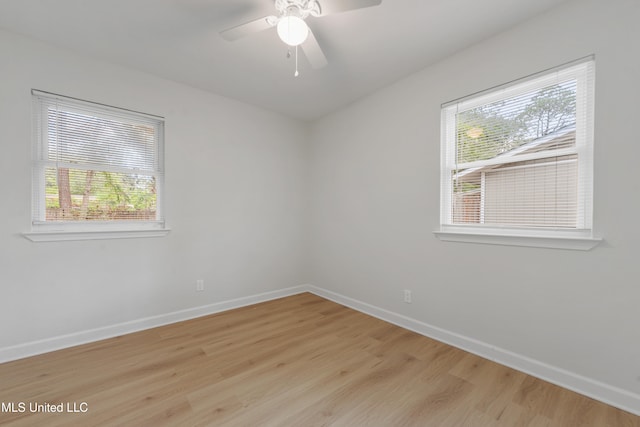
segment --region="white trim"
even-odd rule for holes
[[[585,68],[588,63],[595,61],[595,55],[588,55],[588,56],[551,68],[502,84],[446,102],[441,104],[441,108],[447,108],[452,106],[456,106],[462,111],[465,109],[470,109],[482,104],[492,102],[505,96],[516,96],[520,93],[524,93],[528,91],[530,86],[548,85],[572,79],[579,73],[577,70]],[[514,86],[519,86],[524,83],[528,84],[526,88],[518,92]]]
[[[121,118],[124,111],[124,117],[131,117],[131,115],[135,115],[140,119],[145,119],[150,123],[165,119],[164,116],[147,113],[97,102],[72,97],[36,89],[32,89],[30,94],[44,99],[55,100],[65,103],[82,105],[84,108],[94,110],[97,114],[102,113],[104,117],[108,117],[110,118],[114,116]],[[105,116],[105,111],[109,111],[112,113]]]
[[[6,362],[92,342],[115,337],[156,327],[204,316],[301,293],[309,291],[307,285],[297,286],[219,302],[207,305],[144,318],[98,328],[76,332],[46,339],[0,348],[0,363]]]
[[[484,225],[485,221],[485,216],[486,194],[486,173],[488,172],[482,171],[481,174],[481,185],[480,192],[481,196],[480,201],[480,214],[479,223]]]
[[[455,108],[442,109],[441,116],[441,156],[440,173],[441,191],[440,204],[441,208],[440,219],[440,224],[448,224],[452,222],[453,183],[452,176],[452,171],[457,171],[455,150],[449,149],[448,141],[455,139],[455,122],[456,112]]]
[[[309,292],[369,315],[458,348],[541,379],[629,412],[640,416],[640,395],[548,364],[457,333],[446,330],[357,300],[340,294],[308,284]]]
[[[629,412],[640,416],[640,395],[577,374],[454,332],[449,331],[331,291],[308,284],[258,294],[131,321],[105,327],[92,329],[41,340],[0,348],[0,363],[6,362],[74,346],[89,343],[122,335],[225,311],[302,293],[308,292],[393,324],[501,364]]]
[[[164,117],[139,112],[32,89],[32,181],[32,226],[31,231],[22,234],[31,241],[58,241],[141,237],[145,236],[156,237],[167,234],[168,230],[164,228],[163,204],[164,186]],[[125,174],[135,174],[155,178],[156,198],[156,207],[155,220],[138,222],[133,226],[127,225],[127,221],[104,221],[100,220],[90,221],[46,221],[46,209],[45,172],[46,168],[61,168],[110,172]],[[50,120],[48,114],[49,106],[59,111],[64,110],[129,124],[150,126],[154,128],[153,143],[153,167],[138,168],[119,165],[115,166],[103,159],[93,164],[88,160],[79,160],[80,163],[66,162],[59,159],[59,155],[54,159],[49,157],[49,139],[48,135]],[[154,232],[146,231],[153,228]],[[63,231],[70,234],[65,236]]]
[[[586,251],[590,250],[599,244],[604,239],[591,237],[581,237],[530,235],[506,234],[489,234],[458,231],[436,231],[432,232],[442,241],[482,244],[488,244],[512,246],[535,247],[556,249],[579,250]]]
[[[107,165],[93,164],[87,163],[85,164],[52,160],[48,160],[35,160],[34,163],[43,171],[48,168],[65,168],[85,171],[106,172],[125,174],[134,174],[157,178],[159,176],[163,173],[157,170],[126,167],[122,167]]]
[[[467,230],[459,232],[450,232],[446,227],[463,225],[452,217],[452,195],[454,188],[454,183],[462,177],[482,169],[515,162],[578,154],[578,179],[577,183],[576,225],[579,230],[588,230],[592,229],[593,203],[593,161],[591,153],[593,149],[593,76],[595,72],[594,57],[590,56],[547,71],[441,105],[441,186],[440,219],[441,229],[434,233],[442,240],[463,242],[585,250],[593,248],[601,240],[588,236],[581,236],[577,239],[565,237],[562,232],[558,233],[548,228],[538,228],[534,234],[518,235],[516,226],[513,233],[498,233],[492,237],[481,221],[475,230],[471,224],[466,224]],[[457,164],[456,148],[456,114],[498,100],[511,98],[535,89],[540,89],[550,84],[560,83],[569,79],[576,80],[576,124],[524,144],[519,147],[490,159]],[[527,153],[530,149],[572,132],[576,132],[576,147]],[[481,208],[480,219],[484,219],[484,212]],[[500,224],[505,228],[509,228],[507,224]]]
[[[24,237],[33,242],[73,241],[86,240],[111,239],[132,238],[165,237],[170,231],[170,229],[123,230],[112,230],[90,231],[60,231],[38,232],[27,232],[21,233]]]

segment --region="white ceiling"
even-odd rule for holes
[[[311,69],[302,54],[299,61],[300,77],[293,77],[294,63],[286,58],[287,47],[278,38],[273,28],[230,43],[219,36],[221,30],[276,12],[272,0],[0,0],[0,28],[23,34],[97,58],[123,65],[305,120],[311,120],[322,116],[472,44],[515,25],[566,0],[383,0],[382,5],[307,20],[330,64],[318,70]]]

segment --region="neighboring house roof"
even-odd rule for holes
[[[523,154],[541,151],[555,145],[562,145],[569,142],[573,143],[575,139],[575,125],[569,125],[549,134],[525,143],[513,149],[494,157],[494,159],[501,159],[513,157]],[[466,169],[461,171],[456,174],[455,178],[464,181],[473,181],[477,178],[477,174],[483,171],[494,169],[504,164],[498,164],[496,165],[484,166]],[[517,157],[512,160],[517,163]]]

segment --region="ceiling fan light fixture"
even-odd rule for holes
[[[287,15],[280,19],[277,25],[277,32],[281,40],[289,46],[296,46],[302,44],[307,39],[309,32],[309,28],[303,19],[294,15]]]

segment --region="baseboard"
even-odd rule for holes
[[[306,285],[302,285],[239,298],[187,309],[94,329],[87,330],[7,347],[0,348],[0,363],[6,362],[92,342],[182,321],[217,313],[224,311],[251,305],[300,293],[307,292],[310,288]]]
[[[208,315],[305,292],[309,292],[348,307],[380,319],[504,365],[640,416],[640,395],[582,376],[459,334],[454,333],[337,293],[311,285],[301,285],[293,287],[253,295],[137,320],[21,344],[0,349],[0,363],[6,362],[100,340]]]
[[[405,316],[311,285],[307,285],[308,291],[319,296],[388,322],[461,349],[565,388],[636,415],[640,415],[640,395],[553,366],[465,336],[439,328]]]

